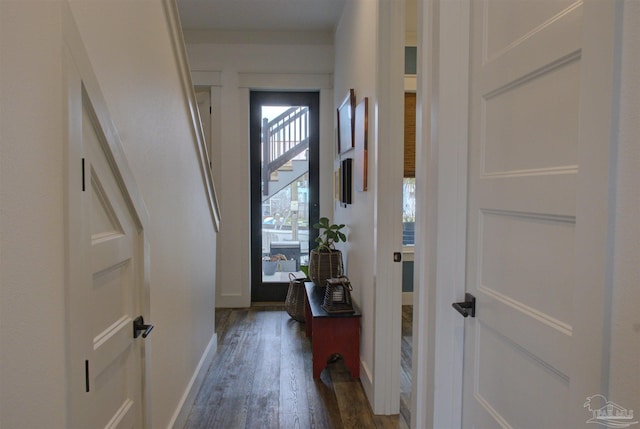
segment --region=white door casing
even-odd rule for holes
[[[67,82],[67,133],[68,147],[66,160],[67,178],[66,203],[66,222],[67,332],[69,387],[69,427],[141,428],[147,426],[148,402],[145,392],[149,390],[145,360],[150,350],[148,340],[133,337],[133,319],[142,314],[149,322],[148,263],[147,246],[143,231],[148,216],[97,84],[72,22],[65,20],[65,62]]]
[[[212,87],[206,89],[200,88],[195,92],[195,95],[198,107],[199,115],[205,141],[205,146],[207,149],[209,161],[211,164],[213,143],[212,142],[212,98]],[[211,168],[210,164],[209,168]]]
[[[463,427],[580,427],[592,416],[581,408],[588,396],[603,392],[602,360],[608,349],[603,340],[605,288],[608,257],[602,253],[606,247],[608,198],[605,191],[581,200],[586,184],[607,183],[609,135],[592,145],[587,136],[609,128],[611,92],[603,100],[597,93],[614,79],[611,75],[600,81],[588,78],[593,69],[608,69],[614,61],[593,51],[600,49],[589,34],[596,28],[614,33],[606,11],[595,11],[596,4],[570,0],[565,2],[471,2],[470,108],[467,268],[466,290],[477,297],[477,315],[465,325]],[[609,112],[598,116],[588,114],[589,105],[596,101],[609,106]],[[592,279],[580,277],[589,265],[595,267]],[[586,8],[593,6],[593,21],[585,20]],[[594,328],[585,336],[582,330],[589,325]],[[597,251],[580,253],[585,247]],[[593,222],[593,228],[584,227]]]
[[[404,100],[404,84],[405,0],[378,0],[377,5],[377,45],[376,96],[373,102],[371,113],[375,117],[373,131],[376,140],[373,167],[375,179],[372,188],[374,199],[374,286],[373,343],[373,369],[363,363],[362,368],[367,376],[362,378],[363,387],[376,414],[398,414],[400,407],[400,394],[401,338],[397,334],[401,331],[402,293],[400,285],[402,277],[402,264],[393,257],[393,253],[402,251],[402,194],[398,191],[402,183],[402,151],[398,151],[395,142],[402,141],[404,126],[403,106]]]

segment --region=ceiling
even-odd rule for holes
[[[177,0],[180,12],[183,29],[188,30],[217,30],[240,31],[333,31],[339,19],[346,0]]]

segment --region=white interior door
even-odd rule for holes
[[[114,173],[108,162],[94,126],[85,109],[83,113],[83,137],[89,162],[85,164],[86,184],[90,197],[85,200],[89,206],[90,232],[90,250],[91,282],[87,283],[87,304],[91,309],[89,340],[92,349],[89,355],[89,374],[90,392],[93,396],[94,411],[91,419],[96,427],[123,428],[142,427],[141,399],[142,381],[140,340],[133,338],[133,321],[140,313],[140,276],[136,274],[139,269],[137,233],[135,224]]]
[[[606,192],[594,192],[592,202],[582,196],[583,185],[603,175],[606,181],[607,156],[598,157],[588,147],[590,133],[604,131],[605,140],[598,142],[607,151],[608,117],[588,116],[584,107],[606,99],[606,87],[594,92],[592,70],[611,66],[606,57],[594,62],[593,50],[602,49],[589,41],[589,31],[596,29],[597,19],[585,22],[585,5],[580,1],[513,1],[471,1],[468,197],[468,227],[466,291],[476,297],[476,317],[465,319],[463,414],[463,428],[574,428],[591,416],[579,407],[589,394],[597,394],[601,379],[602,335],[603,260],[593,258],[604,250],[602,236],[605,222],[596,221],[597,228],[585,228],[592,218],[606,212]],[[588,264],[598,267],[594,274],[602,277],[582,281],[578,273]],[[596,250],[595,254],[581,251],[585,244]],[[596,328],[588,335],[582,335],[588,324]],[[605,13],[601,28],[610,31]]]
[[[72,148],[69,161],[70,177],[75,177],[77,171],[82,171],[79,181],[70,180],[68,215],[69,221],[69,338],[71,382],[71,423],[73,427],[112,428],[140,428],[144,426],[143,388],[143,337],[134,338],[134,319],[142,313],[143,259],[141,233],[135,212],[129,201],[123,180],[114,162],[100,122],[95,114],[88,95],[80,96],[80,87],[72,96],[70,140]],[[74,148],[74,139],[80,140]]]

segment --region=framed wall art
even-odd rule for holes
[[[352,189],[353,185],[352,178],[352,172],[353,158],[346,158],[341,161],[341,196],[340,201],[344,204],[352,204]]]
[[[366,191],[368,186],[368,101],[368,97],[365,97],[357,106],[355,110],[354,132],[355,148],[355,180],[356,190],[361,191]]]
[[[355,104],[355,93],[354,89],[350,89],[337,110],[338,138],[338,143],[339,153],[342,154],[352,149],[354,144],[353,135],[355,115],[354,116]]]

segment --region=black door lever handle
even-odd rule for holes
[[[473,295],[469,293],[465,293],[465,301],[461,302],[453,303],[452,307],[461,314],[465,318],[469,316],[475,317],[475,307],[476,299]]]
[[[146,338],[155,326],[148,324],[144,324],[144,320],[142,316],[138,316],[133,322],[133,338],[137,338],[142,331],[142,338]]]

